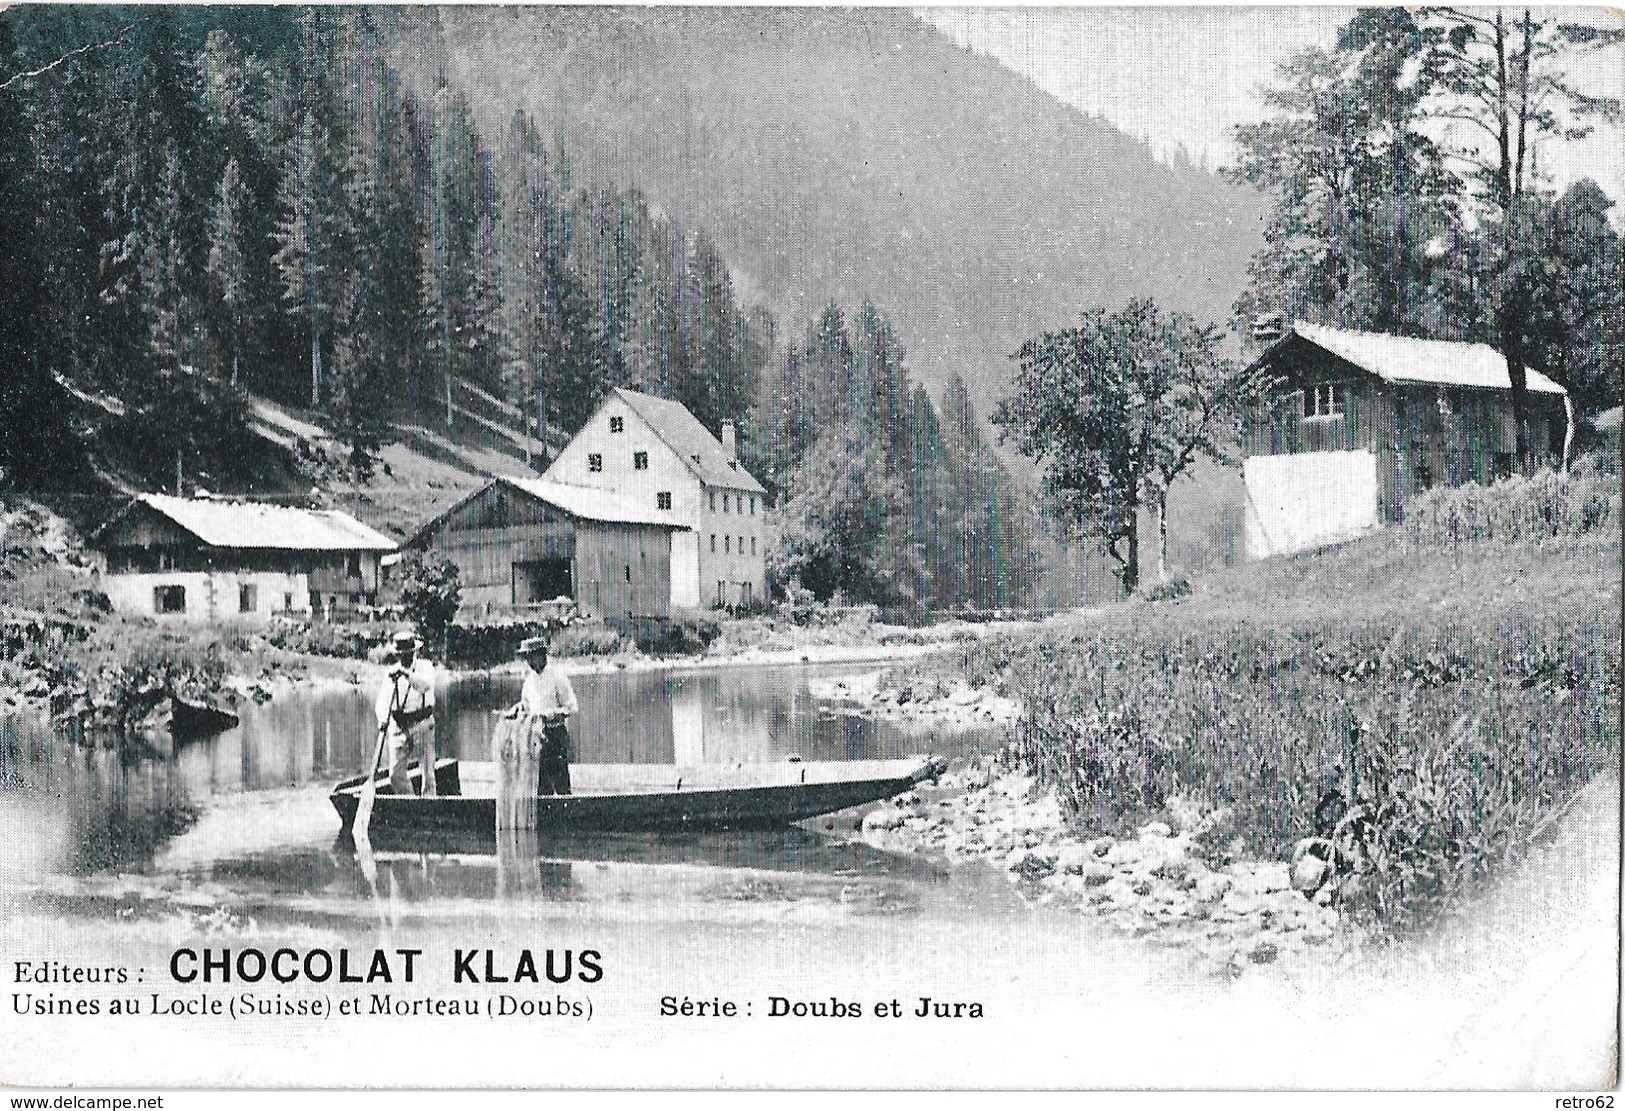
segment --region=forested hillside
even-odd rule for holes
[[[909,606],[1011,606],[1031,600],[1043,542],[1028,500],[987,446],[965,381],[947,382],[947,416],[910,374],[910,362],[941,362],[927,336],[913,350],[888,315],[939,279],[929,274],[823,290],[779,310],[712,239],[707,217],[649,200],[638,180],[582,168],[564,121],[518,108],[485,120],[455,81],[401,74],[391,61],[396,12],[361,9],[23,9],[0,16],[0,146],[8,162],[0,252],[7,269],[0,324],[10,375],[1,404],[5,482],[26,491],[106,493],[159,486],[296,498],[346,485],[358,505],[391,440],[442,456],[473,440],[539,468],[615,384],[679,399],[713,430],[726,417],[743,423],[745,462],[772,485],[785,507],[785,544],[776,565],[818,592]],[[341,458],[314,459],[266,415],[339,441]]]
[[[552,123],[565,152],[593,179],[638,184],[658,207],[708,230],[732,265],[734,282],[762,295],[784,322],[810,320],[830,299],[849,306],[874,297],[892,318],[919,377],[939,396],[954,373],[963,378],[978,409],[985,413],[1010,380],[1012,354],[1031,333],[1071,322],[1084,305],[1118,306],[1141,294],[1205,320],[1228,320],[1262,230],[1264,207],[1256,195],[1193,167],[1171,167],[1106,121],[1064,105],[992,59],[972,54],[902,9],[550,8],[443,9],[438,16],[403,13],[396,55],[422,88],[446,74],[488,127],[519,106]]]

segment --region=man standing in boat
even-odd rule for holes
[[[376,701],[376,715],[380,730],[384,732],[389,759],[391,793],[412,794],[408,767],[415,752],[422,756],[422,794],[435,795],[433,768],[436,756],[434,715],[435,699],[435,675],[432,663],[418,655],[421,644],[411,630],[397,632],[393,642],[395,659]]]
[[[517,653],[528,665],[519,703],[513,708],[542,722],[544,740],[538,757],[537,795],[567,795],[571,793],[569,767],[571,740],[565,721],[579,710],[577,700],[568,678],[556,667],[549,667],[548,640],[544,637],[531,637],[522,641]]]

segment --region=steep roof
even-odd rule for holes
[[[688,526],[673,520],[670,516],[623,495],[604,489],[570,484],[539,478],[499,476],[496,480],[521,490],[575,518],[607,523],[640,524],[686,530]]]
[[[159,494],[142,494],[96,534],[100,536],[139,504],[155,511],[208,546],[233,549],[263,549],[301,551],[393,551],[397,546],[393,540],[343,512],[334,510],[313,510],[246,501],[191,499]]]
[[[673,450],[696,477],[708,485],[738,489],[765,494],[764,488],[735,459],[731,459],[721,444],[683,404],[623,388],[612,391],[647,424],[664,443]]]
[[[1386,381],[1488,389],[1511,390],[1505,357],[1488,344],[1425,340],[1378,333],[1358,332],[1304,323],[1294,323],[1292,333],[1274,346],[1291,342],[1294,337],[1301,338]],[[1526,369],[1526,382],[1530,392],[1563,396],[1564,388],[1536,370]]]
[[[420,527],[404,542],[407,547],[416,547],[454,513],[483,495],[495,485],[504,485],[538,500],[575,519],[606,523],[645,525],[685,531],[689,526],[673,520],[669,516],[615,492],[603,489],[562,483],[542,478],[503,475],[494,477],[484,485],[453,504]]]

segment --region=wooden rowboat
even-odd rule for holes
[[[946,763],[931,756],[904,759],[688,766],[626,764],[572,765],[573,795],[537,798],[535,827],[540,830],[637,832],[663,830],[769,828],[894,796],[943,773]],[[382,788],[376,795],[368,835],[495,832],[497,809],[495,770],[493,764],[442,758],[435,765],[436,796],[395,795]],[[359,776],[340,782],[329,796],[347,834],[354,821],[365,777]],[[421,782],[421,768],[412,770],[414,789]]]
[[[204,702],[188,700],[170,693],[169,733],[178,741],[210,736],[235,727],[239,724],[238,715]]]

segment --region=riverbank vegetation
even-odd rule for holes
[[[1170,815],[1172,803],[1224,814],[1238,853],[1283,862],[1305,837],[1337,840],[1337,902],[1347,914],[1382,932],[1403,936],[1520,855],[1556,812],[1594,777],[1618,774],[1620,754],[1619,489],[1617,478],[1591,475],[1517,480],[1481,491],[1445,491],[1426,500],[1424,522],[1450,518],[1450,506],[1515,506],[1501,517],[1547,521],[1539,505],[1592,506],[1552,518],[1574,524],[1522,531],[1514,541],[1471,540],[1472,530],[1395,529],[1337,549],[1228,569],[1176,601],[1135,600],[1081,620],[966,643],[962,652],[914,665],[892,683],[944,668],[1020,701],[1023,709],[1001,761],[1057,793],[1081,834],[1121,834]]]

